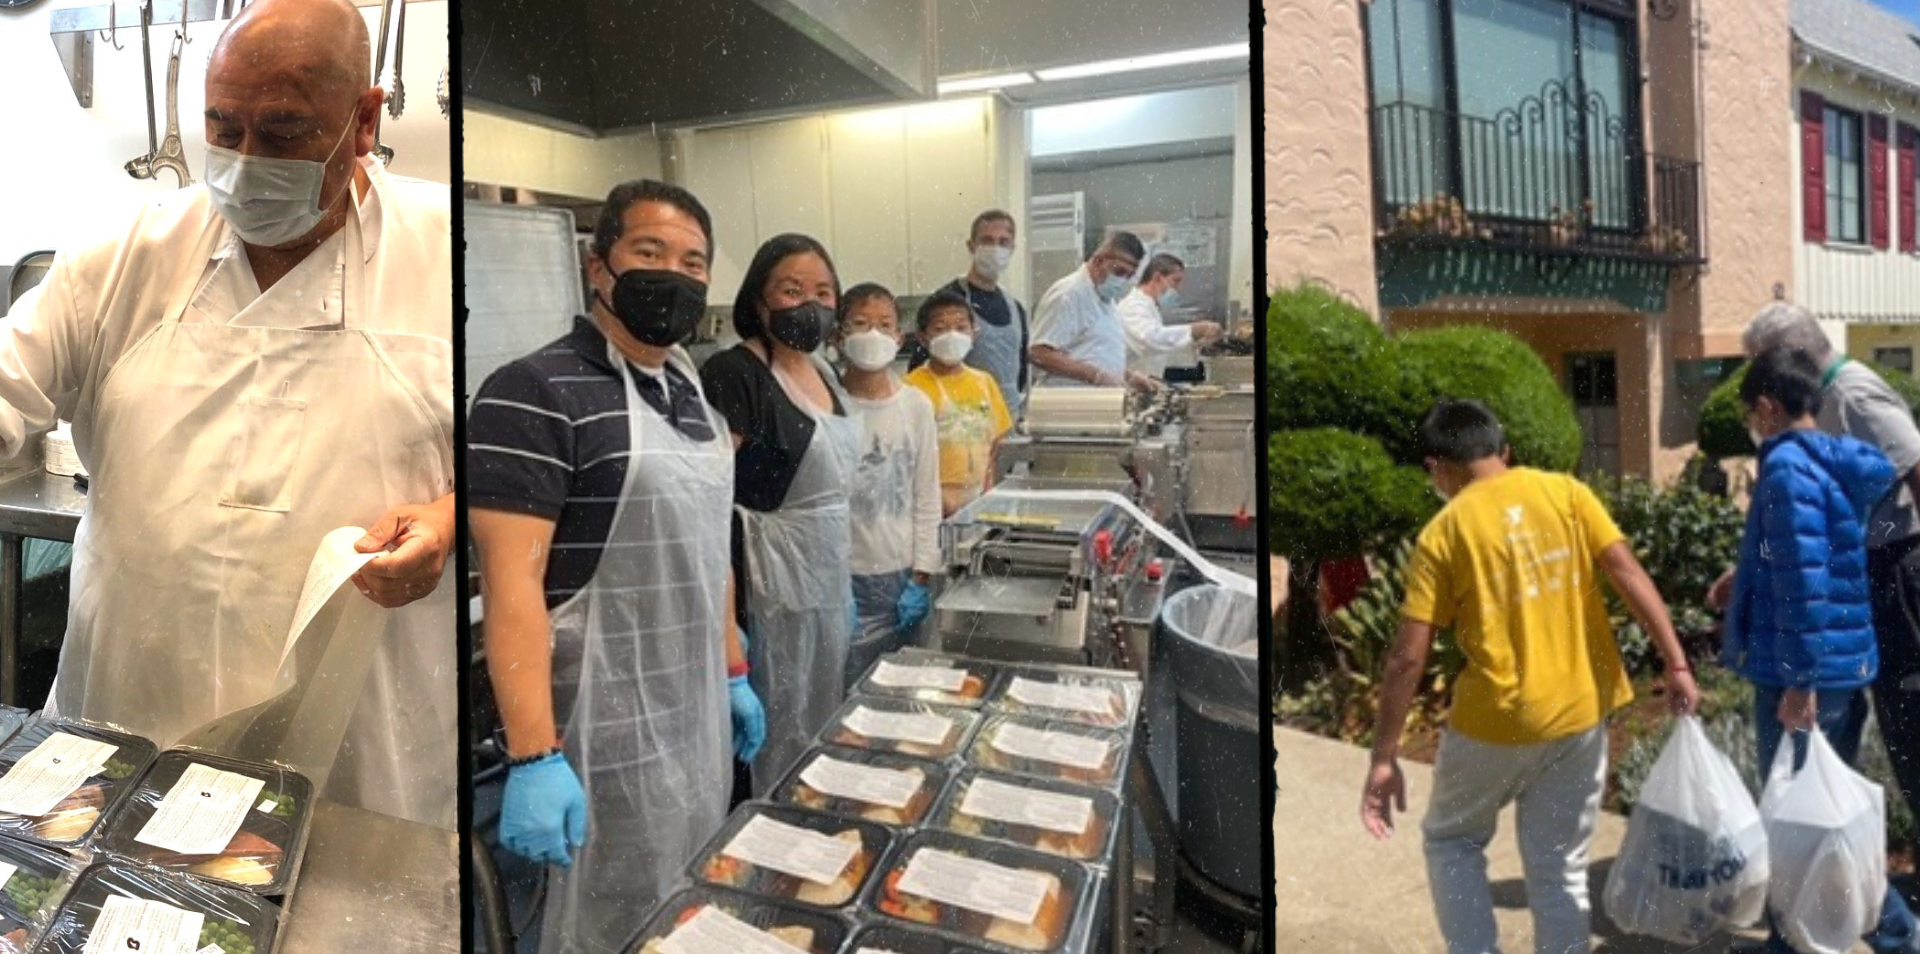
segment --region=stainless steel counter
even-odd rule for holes
[[[406,952],[410,954],[454,954],[461,949],[458,843],[456,833],[319,800],[316,804],[306,852],[277,949],[280,954],[338,954],[356,951]]]
[[[0,474],[0,704],[37,708],[41,700],[18,699],[19,645],[22,627],[23,544],[26,537],[72,542],[87,499],[70,478],[47,474],[34,453],[29,466],[16,466]]]

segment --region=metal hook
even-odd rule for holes
[[[98,31],[101,40],[109,42],[116,51],[124,50],[123,45],[117,40],[117,0],[111,0],[110,5],[110,31]]]

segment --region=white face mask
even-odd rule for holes
[[[245,243],[271,248],[291,242],[313,232],[327,213],[319,205],[326,167],[324,161],[277,159],[243,155],[231,149],[208,145],[205,180],[213,206]],[[335,151],[358,124],[350,123],[335,146]]]
[[[1169,312],[1175,310],[1179,304],[1179,294],[1177,290],[1169,288],[1158,295],[1157,303],[1160,310]]]
[[[853,366],[864,371],[876,371],[888,366],[897,354],[900,345],[892,336],[880,331],[871,329],[846,337],[841,349]]]
[[[973,342],[970,334],[954,331],[938,335],[929,342],[929,351],[937,359],[949,365],[961,363],[970,352]]]
[[[1749,426],[1748,431],[1752,444],[1756,449],[1765,443],[1766,437],[1755,427]]]
[[[973,267],[983,277],[996,280],[1002,275],[1009,264],[1013,253],[1012,248],[993,245],[987,245],[978,247],[973,255]]]
[[[1108,303],[1116,302],[1124,297],[1129,288],[1130,283],[1127,278],[1110,275],[1099,283],[1097,291],[1100,297]]]

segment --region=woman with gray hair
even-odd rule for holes
[[[1920,710],[1920,515],[1914,504],[1920,493],[1920,433],[1910,407],[1873,369],[1836,351],[1814,315],[1798,305],[1778,300],[1761,308],[1743,334],[1743,349],[1749,359],[1775,346],[1805,352],[1821,369],[1822,402],[1815,419],[1826,433],[1852,437],[1875,446],[1892,461],[1901,477],[1893,490],[1877,505],[1868,528],[1867,544],[1873,620],[1881,666],[1871,691],[1882,734],[1903,798],[1920,815]],[[1710,605],[1724,609],[1731,595],[1731,569],[1708,591]]]

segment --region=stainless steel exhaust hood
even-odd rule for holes
[[[575,132],[602,135],[641,129],[727,123],[864,104],[932,98],[935,92],[935,0],[683,0],[673,4],[627,0],[489,0],[460,4],[464,106]]]

